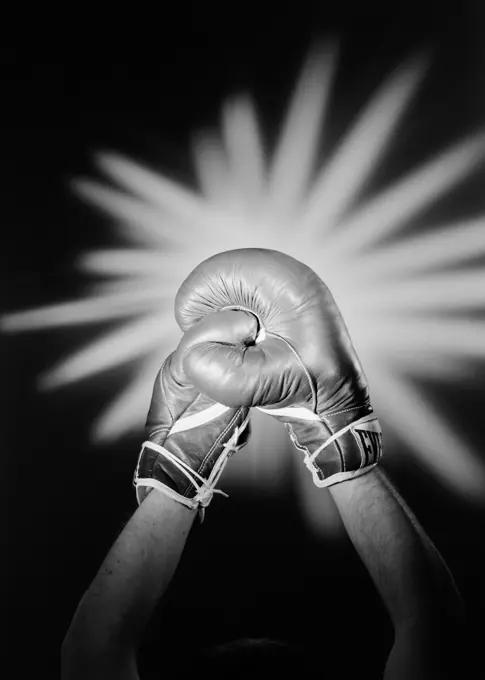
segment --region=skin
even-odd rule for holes
[[[149,492],[116,540],[78,606],[62,647],[62,680],[139,680],[136,664],[136,651],[144,629],[157,603],[167,588],[179,563],[187,538],[197,513],[160,492]]]
[[[387,609],[393,624],[395,635],[394,644],[387,662],[384,680],[433,680],[459,677],[464,671],[464,655],[465,608],[449,570],[440,554],[381,466],[361,477],[329,487],[349,537],[368,571]]]
[[[350,538],[371,576],[386,606],[394,626],[395,640],[385,671],[384,680],[456,678],[454,668],[464,656],[464,647],[461,642],[464,623],[464,607],[450,573],[443,560],[411,511],[397,492],[382,468],[375,468],[366,475],[329,487]],[[62,650],[62,680],[139,680],[136,664],[136,653],[144,628],[175,572],[196,513],[155,490],[145,498],[117,539],[79,605],[65,639]]]

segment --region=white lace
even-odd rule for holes
[[[160,491],[189,508],[194,509],[200,508],[201,522],[204,517],[204,510],[210,503],[215,493],[228,497],[226,493],[215,487],[230,456],[246,444],[237,444],[240,436],[248,425],[250,416],[249,411],[247,416],[240,426],[236,426],[230,440],[223,445],[224,450],[216,462],[208,479],[204,479],[201,475],[190,468],[187,464],[165,448],[149,440],[144,442],[142,446],[142,454],[145,447],[154,450],[163,455],[174,464],[177,469],[184,473],[196,490],[194,498],[186,498],[158,480],[138,477],[138,465],[135,477],[135,485],[152,487]],[[181,426],[183,419],[178,421],[178,431],[184,431]]]

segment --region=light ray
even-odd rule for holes
[[[44,329],[67,326],[80,325],[141,314],[145,314],[149,310],[157,311],[162,304],[170,304],[173,299],[173,292],[164,292],[160,285],[151,287],[146,284],[137,291],[133,286],[121,293],[98,297],[91,299],[76,301],[8,314],[0,318],[0,328],[4,331],[13,332]]]
[[[83,300],[89,301],[96,297],[102,296],[116,295],[124,293],[130,293],[134,291],[142,291],[151,288],[157,287],[164,297],[168,290],[172,289],[172,282],[168,283],[155,275],[144,277],[131,277],[121,278],[113,277],[94,282],[88,282],[87,296]]]
[[[169,251],[171,259],[167,262],[167,252],[142,250],[138,249],[116,249],[111,250],[99,250],[85,253],[79,256],[77,262],[78,269],[86,272],[110,276],[119,276],[128,277],[130,287],[133,283],[132,279],[156,277],[160,282],[165,280],[169,286],[173,280],[174,269],[172,257],[177,263],[177,254]]]
[[[145,169],[137,164],[118,155],[105,153],[98,155],[98,164],[108,175],[130,190],[135,191],[146,201],[171,218],[175,218],[185,237],[195,236],[203,226],[208,234],[217,237],[227,219],[227,215],[221,212],[214,206],[205,202],[196,193],[164,176]]]
[[[142,365],[138,368],[136,376],[129,384],[110,404],[108,408],[104,410],[94,424],[93,429],[93,439],[99,443],[112,440],[133,431],[142,431],[147,415],[154,383],[158,372],[166,356],[161,351],[157,351],[153,357],[144,360]]]
[[[382,243],[446,193],[451,191],[485,160],[485,133],[475,134],[411,172],[376,196],[361,198],[374,169],[382,159],[425,70],[424,59],[409,61],[386,82],[310,185],[319,143],[318,133],[327,112],[335,59],[333,46],[311,54],[292,99],[268,178],[264,148],[252,102],[246,96],[233,99],[223,110],[224,149],[218,132],[195,137],[194,153],[201,193],[116,154],[100,154],[97,159],[104,173],[119,189],[88,181],[73,183],[78,194],[115,218],[116,234],[134,248],[93,251],[79,258],[78,269],[104,279],[91,284],[90,298],[7,315],[2,321],[2,330],[19,331],[123,319],[124,323],[58,364],[41,378],[44,387],[59,387],[131,362],[138,369],[135,377],[95,424],[97,441],[112,441],[143,424],[154,378],[163,358],[175,349],[181,336],[173,317],[173,296],[183,280],[202,260],[224,250],[246,247],[276,248],[302,260],[318,272],[334,293],[367,374],[373,401],[387,431],[394,427],[416,450],[416,454],[443,483],[467,496],[483,499],[485,468],[410,380],[420,375],[458,381],[473,378],[473,370],[485,357],[485,325],[470,314],[484,308],[485,276],[476,265],[466,271],[439,271],[484,255],[485,216],[390,244]],[[331,521],[320,517],[329,495],[315,488],[278,422],[261,416],[255,418],[252,443],[230,461],[224,480],[257,486],[282,490],[290,459],[296,462],[296,485],[307,520],[321,532],[332,530]],[[320,245],[313,235],[325,227],[325,245]]]
[[[289,108],[271,169],[265,212],[277,223],[281,221],[288,222],[294,214],[305,194],[313,172],[319,146],[319,137],[327,110],[330,92],[333,82],[337,56],[336,46],[329,46],[324,49],[312,52],[307,60],[298,83]]]
[[[148,316],[110,332],[59,364],[39,378],[39,386],[44,389],[52,389],[73,383],[140,357],[152,350],[165,346],[167,337],[176,331],[175,323],[170,314],[152,314]]]
[[[430,233],[420,233],[409,238],[390,245],[383,250],[365,252],[352,259],[352,270],[357,279],[364,273],[367,283],[374,279],[387,281],[400,277],[407,279],[413,274],[436,267],[441,269],[448,265],[456,266],[485,252],[485,217],[481,216],[477,219],[456,223],[436,229]]]
[[[219,241],[219,246],[209,241],[198,244],[197,250],[191,249],[183,253],[166,250],[160,252],[151,260],[147,259],[147,265],[146,275],[142,274],[145,260],[140,251],[140,260],[134,259],[134,267],[130,277],[128,270],[131,259],[130,251],[124,251],[118,260],[118,251],[95,251],[79,257],[77,262],[78,270],[91,272],[105,276],[116,276],[117,272],[124,278],[111,279],[95,284],[95,294],[107,294],[157,286],[165,295],[172,291],[174,296],[178,288],[191,270],[197,266],[201,260],[215,254],[224,248],[224,241]],[[127,271],[122,273],[126,265]]]
[[[104,173],[127,191],[134,195],[145,204],[149,204],[158,210],[166,211],[172,211],[178,214],[185,212],[188,206],[196,216],[205,215],[206,211],[196,193],[192,190],[179,184],[158,172],[147,168],[135,161],[120,154],[105,151],[96,155],[97,164]]]
[[[231,484],[249,483],[254,487],[262,487],[266,488],[277,487],[281,481],[281,475],[287,463],[288,451],[288,440],[285,428],[274,418],[253,409],[251,413],[251,437],[247,446],[239,453],[232,458],[224,473],[224,482]]]
[[[402,373],[398,380],[394,370],[387,375],[382,369],[373,389],[373,399],[377,407],[376,412],[383,415],[384,422],[393,428],[411,447],[413,454],[417,456],[444,486],[476,502],[485,503],[485,464],[474,454],[457,434],[438,414],[435,407],[429,403],[420,389],[413,387]]]
[[[265,185],[265,164],[262,143],[254,105],[249,97],[240,97],[228,101],[223,109],[222,126],[223,134],[232,182],[234,198],[238,201],[238,207],[242,214],[248,217],[253,217],[258,210]]]
[[[354,127],[341,143],[334,156],[324,167],[317,178],[301,216],[300,229],[307,239],[313,240],[319,231],[323,229],[325,233],[348,208],[362,189],[386,150],[392,135],[409,102],[425,72],[425,60],[415,59],[398,70],[384,85],[358,119]]]
[[[471,135],[470,140],[461,142],[396,183],[363,206],[347,221],[342,224],[335,236],[333,247],[345,252],[361,252],[365,248],[371,247],[387,236],[393,234],[407,222],[435,202],[443,194],[463,180],[481,163],[485,160],[485,133]]]
[[[434,319],[413,317],[408,319],[393,317],[393,325],[388,325],[376,334],[374,341],[382,354],[389,354],[397,357],[402,352],[419,355],[432,352],[436,355],[460,357],[464,359],[485,359],[485,321],[469,319]]]
[[[131,243],[136,242],[148,247],[157,248],[165,246],[173,241],[174,230],[166,229],[168,218],[152,207],[116,190],[88,180],[77,180],[72,183],[73,191],[81,198],[103,210],[107,214],[116,218]]]
[[[451,381],[464,384],[474,380],[476,376],[476,359],[449,354],[438,353],[428,348],[418,352],[414,349],[411,351],[381,352],[387,359],[390,365],[395,365],[397,371],[420,378],[424,377],[449,383]]]
[[[482,268],[450,273],[435,274],[401,281],[386,281],[385,288],[379,281],[368,283],[365,293],[365,307],[378,313],[391,312],[397,309],[400,315],[404,315],[410,310],[418,312],[425,311],[429,314],[481,308],[485,308],[485,270]]]
[[[231,183],[228,159],[219,137],[214,133],[197,133],[193,139],[193,154],[198,183],[204,196],[208,201],[225,209],[230,207],[233,198],[232,194],[233,188]]]

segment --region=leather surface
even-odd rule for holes
[[[181,372],[181,351],[180,347],[166,359],[156,378],[151,402],[146,424],[146,438],[156,444],[165,448],[205,479],[209,477],[216,462],[224,452],[224,446],[232,437],[235,427],[241,425],[248,413],[248,409],[244,407],[231,408],[207,422],[185,431],[170,432],[179,419],[206,413],[214,405],[214,401],[197,390]],[[191,499],[195,495],[196,489],[186,474],[164,455],[145,446],[141,454],[137,470],[139,478],[150,478],[158,480],[181,495]],[[246,443],[250,435],[250,425],[248,425],[239,439],[238,444]]]
[[[184,333],[183,370],[196,388],[218,402],[234,407],[242,405],[248,407],[260,406],[271,409],[290,407],[306,408],[320,417],[320,423],[278,417],[286,423],[294,442],[303,451],[313,452],[326,440],[348,424],[372,413],[367,381],[341,314],[329,289],[313,270],[291,257],[278,251],[259,249],[239,249],[218,254],[201,263],[185,280],[176,296],[175,311],[177,322]],[[316,462],[324,477],[339,472],[356,469],[377,462],[381,451],[374,446],[373,456],[364,456],[352,433],[346,433],[321,453]],[[261,327],[267,334],[262,342],[254,344]],[[239,311],[227,311],[230,307]]]

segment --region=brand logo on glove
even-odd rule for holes
[[[362,463],[361,468],[378,462],[382,455],[383,450],[382,441],[382,432],[377,418],[376,420],[361,424],[357,427],[353,427],[351,430],[356,440],[360,450],[362,458]]]

